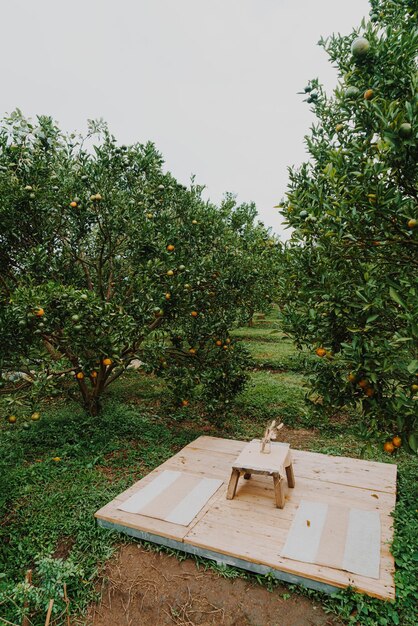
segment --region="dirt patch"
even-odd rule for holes
[[[181,561],[172,556],[147,550],[139,544],[131,544],[120,548],[118,555],[106,565],[100,603],[91,607],[87,619],[88,626],[270,626],[333,626],[339,623],[325,613],[317,603],[307,598],[290,594],[286,587],[279,585],[271,592],[254,581],[240,578],[232,579],[218,575],[215,571],[198,568],[192,558]]]
[[[75,539],[70,536],[62,536],[58,541],[54,552],[52,556],[56,559],[61,559],[66,560],[68,557],[75,543]]]

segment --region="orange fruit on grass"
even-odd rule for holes
[[[394,452],[395,448],[395,447],[392,442],[388,441],[390,442],[385,442],[384,446],[383,447],[384,451],[391,454]]]
[[[402,440],[401,437],[397,436],[396,436],[392,438],[392,443],[395,448],[400,448],[402,444]]]

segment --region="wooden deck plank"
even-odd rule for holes
[[[393,538],[393,520],[390,514],[396,503],[396,465],[324,455],[292,449],[296,482],[295,489],[286,489],[285,509],[276,509],[272,481],[266,476],[253,475],[251,480],[239,480],[236,497],[232,500],[225,499],[232,464],[247,442],[203,436],[194,441],[97,512],[96,517],[111,526],[141,533],[176,541],[187,551],[196,551],[201,554],[214,554],[237,563],[247,563],[251,571],[265,571],[266,566],[279,574],[300,577],[301,581],[308,579],[331,588],[353,586],[365,593],[383,599],[393,599],[395,591],[393,578],[394,561],[389,548]],[[381,545],[380,580],[375,580],[332,568],[282,558],[280,552],[301,499],[379,511],[381,522]],[[188,527],[118,510],[117,505],[132,495],[139,487],[147,484],[163,470],[179,470],[199,476],[218,478],[225,482]]]

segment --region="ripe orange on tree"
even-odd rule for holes
[[[395,448],[400,448],[402,444],[402,440],[400,436],[394,436],[392,440],[392,443]]]
[[[71,203],[70,201],[70,207],[74,208],[77,207],[77,203],[76,201],[72,201]]]
[[[347,376],[349,382],[354,383],[356,382],[356,375],[352,372],[348,374],[348,378]]]
[[[171,295],[168,291],[165,295],[165,299],[168,300],[171,298]]]
[[[390,442],[385,442],[385,443],[383,447],[385,452],[392,454],[394,452],[395,448],[395,447],[392,442],[388,441]]]
[[[363,389],[366,389],[368,387],[368,383],[369,384],[367,379],[363,378],[358,382],[358,386]]]
[[[367,100],[371,100],[373,97],[374,93],[373,89],[367,89],[364,94],[364,99]]]
[[[220,340],[216,340],[216,342],[215,342],[217,346],[220,346],[218,347],[222,346],[222,341]]]
[[[407,223],[408,228],[413,229],[417,226],[418,223],[416,219],[410,218]]]
[[[365,395],[368,397],[373,397],[375,394],[375,392],[373,388],[372,387],[368,387],[366,388],[365,389]]]
[[[84,378],[84,374],[83,372],[79,372],[76,374],[76,378],[79,380],[83,380]]]
[[[170,277],[174,275],[174,271],[172,270],[168,270],[166,274],[168,275],[166,276],[170,276]]]
[[[10,415],[8,419],[9,423],[13,424],[17,422],[17,417],[14,415]]]
[[[97,372],[94,370],[93,370],[90,375],[90,377],[94,379],[97,378]]]
[[[113,362],[112,359],[108,358],[104,358],[102,362],[104,366],[110,366],[112,363]]]
[[[184,399],[182,401],[182,406],[185,407],[189,405],[189,401],[190,400]]]
[[[196,311],[192,311],[191,314],[191,316],[196,318],[198,316],[198,312]]]
[[[189,353],[194,355],[195,353],[196,355],[196,349],[194,348],[190,348],[189,351]]]
[[[34,312],[37,317],[42,317],[45,313],[44,309],[42,307],[38,307]]]
[[[175,246],[171,244],[168,244],[166,250],[167,248],[167,251],[171,252],[175,250]]]
[[[316,352],[317,356],[322,357],[324,357],[326,354],[326,350],[322,347],[320,347],[316,349]]]

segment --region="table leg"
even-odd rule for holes
[[[238,482],[240,475],[240,471],[236,469],[232,469],[231,475],[228,487],[227,492],[226,498],[230,500],[234,498],[236,491]]]
[[[244,479],[249,480],[251,477],[251,473],[249,472],[245,472],[244,475]]]
[[[273,479],[275,496],[276,504],[277,508],[283,509],[285,504],[285,499],[283,487],[283,480],[278,473],[273,473]]]
[[[295,480],[292,463],[290,463],[290,465],[286,467],[285,468],[288,486],[290,488],[294,488],[295,486]]]

